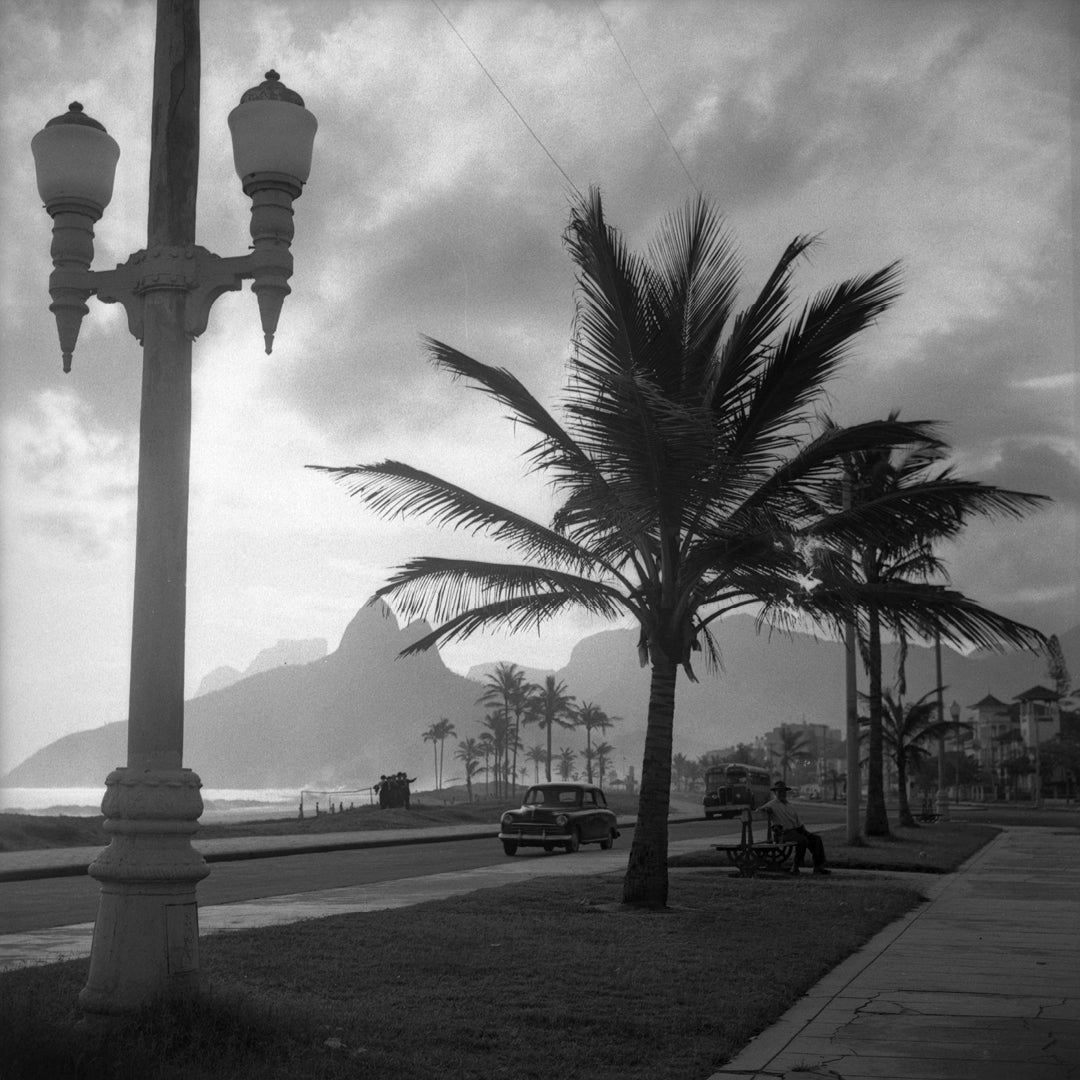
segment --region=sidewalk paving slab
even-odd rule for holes
[[[922,890],[928,901],[885,929],[835,969],[709,1080],[816,1080],[872,1080],[1080,1080],[1080,832],[1010,826],[953,875],[927,882]]]

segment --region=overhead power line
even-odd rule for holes
[[[686,164],[676,147],[664,124],[641,82],[638,78],[626,54],[618,40],[609,22],[600,7],[598,0],[592,0],[612,40],[618,50],[638,88],[645,100],[683,170],[690,182],[695,188],[698,186]]]
[[[509,97],[503,90],[445,12],[435,0],[430,1],[476,62],[484,73],[555,167],[563,176],[577,195],[582,199],[582,194],[573,181],[545,145]]]

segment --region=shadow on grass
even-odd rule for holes
[[[141,1080],[402,1080],[437,1076],[444,1080],[512,1080],[586,1076],[593,1080],[679,1080],[710,1075],[781,1014],[821,977],[883,927],[920,901],[916,892],[896,882],[859,874],[852,878],[731,881],[726,873],[673,874],[670,907],[659,913],[622,908],[620,875],[538,879],[402,909],[338,916],[283,926],[207,936],[201,944],[202,970],[214,992],[206,999],[174,1014],[154,1010],[119,1032],[90,1041],[75,1032],[76,996],[87,975],[85,960],[0,974],[0,1059],[5,1079],[137,1077]],[[783,904],[784,920],[772,917]]]

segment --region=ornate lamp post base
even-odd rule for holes
[[[191,996],[199,984],[197,883],[209,874],[209,868],[190,842],[203,809],[200,778],[189,769],[149,770],[118,768],[108,775],[102,807],[111,841],[87,872],[102,884],[88,980],[78,997],[82,1009],[91,1014],[119,1015],[132,1012],[163,993],[168,997]]]

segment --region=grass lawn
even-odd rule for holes
[[[106,1035],[75,1032],[76,994],[86,980],[86,960],[0,973],[0,1061],[7,1079],[135,1077],[141,1080],[345,1080],[586,1078],[604,1080],[703,1080],[780,1015],[815,982],[881,928],[919,902],[917,893],[902,883],[861,874],[834,878],[733,879],[727,871],[674,871],[668,911],[643,912],[620,907],[621,875],[536,880],[403,909],[333,917],[275,928],[212,935],[201,942],[201,967],[209,982],[208,994],[188,1014],[164,1011]]]
[[[828,865],[833,868],[890,870],[932,873],[946,873],[952,871],[997,835],[998,829],[989,825],[948,822],[940,822],[911,829],[891,825],[891,836],[883,838],[864,838],[859,846],[841,842],[844,833],[839,829],[823,833]],[[730,865],[724,853],[709,848],[674,856],[669,861],[671,866],[692,867],[721,867]]]

